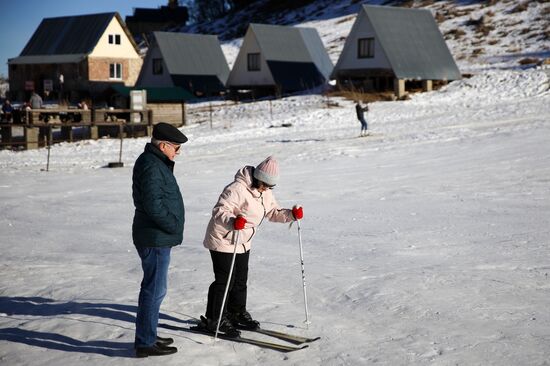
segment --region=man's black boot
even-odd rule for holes
[[[165,338],[157,336],[156,339],[156,343],[165,346],[167,346],[175,342],[173,338]]]
[[[161,356],[173,354],[177,352],[177,347],[163,346],[157,343],[156,342],[154,346],[148,347],[140,347],[136,348],[136,358],[144,358],[150,356]]]

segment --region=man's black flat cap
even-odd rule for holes
[[[171,142],[177,144],[182,144],[188,141],[188,138],[179,130],[174,126],[168,123],[160,122],[154,126],[152,135],[154,139],[158,140]]]

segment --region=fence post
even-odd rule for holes
[[[213,125],[212,116],[213,112],[212,108],[212,104],[210,101],[209,105],[210,121],[210,125],[211,129],[213,129]]]
[[[51,148],[53,137],[52,126],[49,126],[48,131],[48,139],[47,143],[45,140],[45,144],[47,145],[47,163],[46,169],[47,173],[49,170],[50,158]],[[45,139],[46,141],[46,136]]]
[[[184,126],[187,125],[186,116],[186,108],[185,101],[182,101],[182,123]]]

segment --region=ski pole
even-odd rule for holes
[[[229,289],[235,261],[237,249],[237,244],[239,240],[239,230],[234,230],[232,240],[232,244],[234,245],[234,249],[229,274],[222,301],[219,317],[217,324],[214,341],[216,341],[218,334],[225,305],[225,303]]]
[[[301,231],[300,220],[297,220],[298,230],[299,243],[300,253],[301,268],[302,274],[303,294],[304,296],[305,316],[306,316],[305,323],[307,327],[311,323],[309,320],[309,316],[307,302],[307,292],[306,288],[305,271],[303,253],[303,248],[302,244]]]

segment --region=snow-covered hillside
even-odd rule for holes
[[[0,151],[0,247],[2,251],[0,293],[0,365],[26,365],[182,365],[545,365],[550,359],[550,316],[548,312],[550,257],[548,217],[550,210],[550,70],[538,68],[517,69],[517,62],[484,64],[495,59],[458,60],[476,70],[473,77],[453,82],[437,91],[413,95],[411,100],[371,103],[368,118],[371,137],[358,138],[360,127],[350,100],[309,95],[230,106],[215,111],[212,123],[192,124],[181,129],[189,138],[174,168],[186,204],[185,242],[172,252],[168,295],[162,306],[161,335],[174,337],[180,352],[164,358],[132,359],[135,313],[142,269],[131,240],[131,176],[133,164],[148,139],[124,139],[121,169],[102,168],[109,162],[118,160],[119,141],[106,139],[53,145],[49,172],[45,172],[47,150]],[[251,252],[248,309],[267,328],[322,338],[302,351],[286,354],[223,341],[213,344],[210,338],[174,329],[187,326],[205,312],[207,289],[213,278],[209,253],[201,245],[212,207],[221,191],[243,164],[256,164],[273,153],[281,164],[281,181],[274,191],[279,203],[287,208],[298,202],[304,206],[303,241],[311,326],[305,328],[297,228],[268,223],[261,226]],[[353,21],[340,19],[310,20],[322,33],[327,46],[332,32],[343,35]]]
[[[550,58],[550,3],[542,1],[392,1],[319,0],[308,6],[289,12],[263,12],[263,1],[257,2],[237,14],[231,14],[217,21],[183,27],[179,31],[217,34],[223,42],[224,52],[231,66],[234,61],[242,40],[238,37],[234,37],[236,30],[244,34],[246,25],[250,22],[313,27],[317,29],[333,62],[336,63],[361,4],[405,6],[428,9],[434,16],[462,73],[476,73],[483,70],[497,68],[504,69],[529,67]]]

